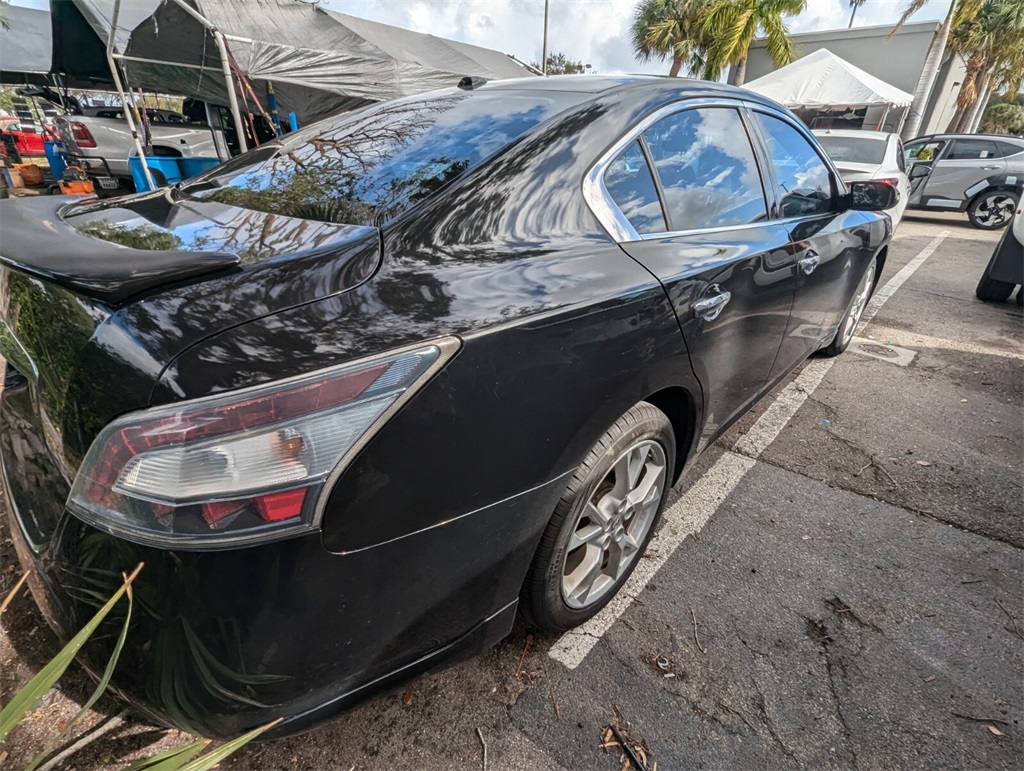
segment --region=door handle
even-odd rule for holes
[[[820,262],[820,255],[810,251],[806,257],[798,261],[798,265],[801,271],[806,275],[812,274]]]
[[[722,289],[719,285],[715,284],[710,287],[708,291],[714,293],[692,303],[693,312],[696,317],[708,321],[713,321],[720,315],[725,306],[731,300],[731,292]]]
[[[994,165],[990,165],[986,166],[982,166],[981,169],[986,171],[997,170],[1001,168],[1000,166]]]

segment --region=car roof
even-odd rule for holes
[[[1005,134],[963,133],[940,133],[934,134],[918,136],[908,142],[938,139],[954,139],[958,138],[971,139],[987,139],[1009,141],[1016,143],[1024,144],[1024,138],[1017,136]]]
[[[892,132],[852,129],[814,129],[813,133],[817,136],[859,137],[872,139],[885,140],[894,135]]]
[[[526,93],[547,92],[559,92],[579,94],[581,102],[615,93],[664,92],[665,96],[680,97],[710,95],[747,100],[785,111],[784,107],[767,97],[749,90],[717,82],[688,78],[648,75],[581,75],[538,76],[490,81],[474,87],[473,91],[501,91]]]

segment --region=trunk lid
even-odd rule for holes
[[[380,235],[377,228],[308,221],[211,202],[175,199],[171,191],[164,191],[100,203],[43,197],[0,202],[0,353],[6,361],[5,385],[0,400],[0,452],[9,500],[28,543],[41,549],[60,520],[71,480],[96,434],[115,416],[147,406],[160,373],[185,349],[230,327],[356,287],[372,275],[380,260]]]
[[[836,167],[845,181],[861,180],[872,179],[880,169],[876,164],[848,162],[836,162]]]

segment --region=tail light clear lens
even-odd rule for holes
[[[429,344],[258,387],[129,414],[108,425],[94,441],[76,477],[67,507],[84,521],[139,543],[185,549],[222,548],[278,538],[318,528],[323,502],[334,480],[372,436],[460,347],[458,339],[448,337]]]
[[[97,147],[95,139],[86,125],[78,121],[70,121],[73,137],[77,145],[81,148],[93,148]]]

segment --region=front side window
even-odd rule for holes
[[[781,217],[787,217],[815,215],[831,211],[834,207],[834,197],[830,170],[809,142],[794,128],[784,121],[756,111],[755,116],[762,129],[781,193]]]
[[[677,231],[747,224],[766,219],[767,209],[761,179],[754,153],[739,113],[731,108],[707,108],[685,110],[671,115],[649,127],[643,135],[662,188],[670,230]]]
[[[608,167],[604,175],[604,184],[610,196],[638,234],[651,234],[664,232],[668,230],[654,181],[639,141],[634,141],[623,150]]]
[[[905,156],[907,160],[911,160],[916,162],[929,163],[935,160],[941,152],[944,145],[944,141],[929,141],[917,142],[905,145]]]

